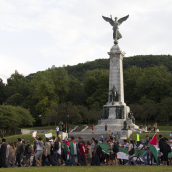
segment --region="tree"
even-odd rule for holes
[[[109,77],[109,71],[107,70],[100,69],[96,69],[92,71],[87,71],[85,75],[84,83],[85,87],[85,93],[87,98],[86,102],[90,109],[96,107],[96,109],[101,109],[103,105],[107,102],[108,97],[108,93]]]
[[[160,106],[160,114],[158,115],[158,119],[162,121],[163,121],[167,120],[165,121],[169,122],[169,120],[172,116],[172,98],[170,97],[166,97],[168,98],[163,99],[161,103],[159,104]]]
[[[2,79],[0,77],[0,105],[1,105],[5,102],[6,96],[6,89],[5,84],[4,84]]]
[[[30,111],[18,106],[13,106],[9,105],[5,106],[0,105],[0,129],[2,132],[3,135],[5,131],[9,133],[11,131],[13,131],[14,132],[18,127],[22,127],[28,125],[33,125],[33,124],[35,121],[33,117],[31,116]]]
[[[144,69],[142,74],[137,80],[135,90],[134,92],[141,98],[141,97],[146,96],[146,99],[152,100],[156,103],[160,103],[162,99],[163,99],[168,96],[172,93],[172,76],[168,71],[168,69],[164,66],[159,66],[161,67],[154,66],[156,67],[146,68]]]
[[[132,68],[127,69],[124,73],[124,90],[125,102],[129,104],[136,103],[138,102],[140,98],[137,93],[135,93],[136,84],[137,80],[141,75],[142,77],[142,73],[143,69],[140,68],[135,66],[130,67]]]

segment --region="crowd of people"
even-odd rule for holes
[[[32,146],[28,141],[24,141],[24,139],[19,138],[15,144],[4,139],[2,139],[2,143],[0,143],[0,167],[10,167],[19,166],[17,167],[26,166],[26,167],[33,166],[59,166],[63,165],[70,166],[86,166],[94,165],[92,166],[109,165],[126,165],[124,164],[133,165],[137,165],[134,158],[135,156],[135,149],[141,150],[145,150],[144,154],[141,156],[145,165],[150,165],[154,163],[154,157],[149,148],[149,143],[151,139],[147,134],[146,138],[136,142],[136,144],[134,140],[125,140],[119,144],[116,140],[116,138],[109,134],[106,142],[110,147],[106,150],[102,150],[102,147],[97,143],[99,142],[92,137],[90,141],[84,142],[82,138],[78,137],[76,142],[73,136],[66,138],[62,142],[60,135],[57,137],[53,136],[52,139],[46,138],[42,142],[42,138],[36,135],[36,137],[32,136],[34,140],[34,145]],[[168,139],[159,135],[158,143],[159,143],[160,154],[158,155],[163,165],[168,165],[168,153],[171,152],[172,142],[171,139],[168,145]],[[117,155],[120,147],[128,148],[128,160],[124,159],[120,159]],[[107,153],[108,150],[111,153]],[[172,164],[172,158],[171,161]]]

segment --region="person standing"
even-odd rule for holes
[[[4,139],[2,139],[2,143],[0,147],[0,168],[3,167],[7,168],[5,167],[7,167],[6,162],[6,151],[7,147],[5,143],[6,140]]]
[[[107,134],[107,124],[105,124],[105,134]]]
[[[147,134],[146,139],[146,140],[144,144],[143,149],[146,150],[144,154],[143,153],[142,157],[145,163],[145,165],[148,165],[149,159],[149,155],[150,151],[149,146],[150,139],[149,141],[149,137]],[[145,158],[146,154],[147,156],[147,161]]]
[[[76,166],[75,157],[76,159],[77,154],[77,150],[76,143],[73,136],[71,136],[70,145],[70,161],[69,165],[72,166],[70,165]]]
[[[58,137],[59,133],[59,126],[57,126],[56,129],[56,137]]]
[[[94,123],[92,126],[92,134],[94,134]]]
[[[59,136],[56,140],[57,143],[58,141],[59,145],[59,149],[57,151],[57,159],[60,165],[61,165],[61,138]]]
[[[10,142],[8,140],[7,142],[6,146],[7,144],[6,157],[6,162],[8,162],[9,151],[10,147]]]
[[[129,148],[127,154],[129,154],[128,165],[131,165],[130,163],[131,161],[131,159],[136,166],[137,164],[135,162],[134,158],[133,160],[134,154],[134,140],[130,140],[129,143]]]
[[[20,160],[21,156],[22,152],[23,154],[23,147],[21,142],[21,138],[18,138],[18,141],[16,147],[17,147],[16,152],[17,153],[16,160],[18,164],[18,167],[21,167],[20,162],[21,164],[21,158]]]
[[[159,143],[160,153],[161,151],[163,155],[162,156],[162,161],[164,166],[167,165],[168,157],[167,144],[165,140],[160,133],[159,138]]]

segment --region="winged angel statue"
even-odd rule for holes
[[[115,22],[112,18],[112,15],[110,15],[111,18],[106,17],[102,16],[104,20],[110,23],[113,27],[113,37],[115,46],[117,43],[118,45],[118,41],[117,40],[121,38],[122,38],[122,36],[120,32],[118,30],[118,26],[122,24],[123,21],[126,21],[129,16],[128,14],[127,16],[120,18],[117,22],[117,17],[115,17]]]

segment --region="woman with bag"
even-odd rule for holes
[[[129,148],[127,154],[129,154],[128,165],[131,165],[130,161],[131,163],[131,159],[136,166],[137,164],[135,162],[134,158],[133,160],[135,150],[134,149],[134,140],[130,140],[129,143]]]

